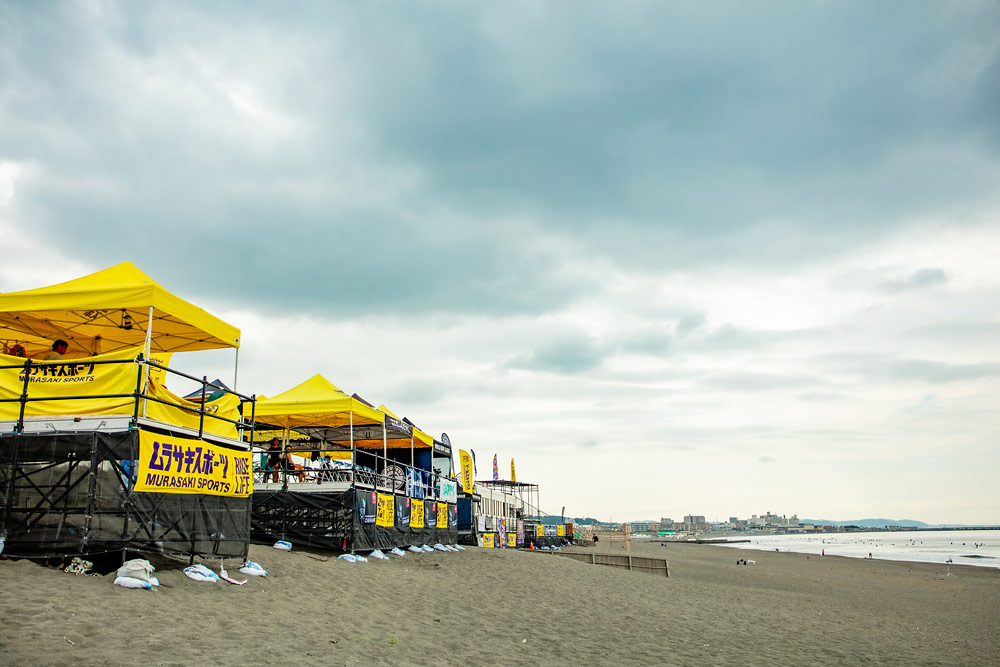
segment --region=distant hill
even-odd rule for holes
[[[874,519],[863,519],[843,521],[839,521],[820,519],[800,519],[800,523],[811,523],[815,525],[831,525],[840,527],[849,526],[855,526],[867,528],[879,528],[889,526],[894,526],[918,528],[922,528],[941,527],[939,526],[933,526],[924,522],[906,519],[901,520],[891,519],[878,518]]]

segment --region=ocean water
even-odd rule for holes
[[[825,550],[825,554],[857,558],[871,557],[877,559],[920,562],[962,564],[986,567],[1000,568],[1000,530],[956,530],[952,531],[918,531],[841,533],[817,535],[771,535],[750,537],[750,542],[725,545],[730,548],[772,551],[776,550],[819,555]]]

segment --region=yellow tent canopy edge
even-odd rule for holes
[[[144,344],[150,308],[153,312],[152,351],[171,352],[240,347],[240,330],[168,291],[128,261],[107,269],[55,285],[17,292],[0,294],[0,326],[7,332],[22,332],[28,340],[53,340],[60,338],[71,342],[71,354],[86,351],[86,356]]]

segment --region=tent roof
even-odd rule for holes
[[[101,271],[56,285],[18,292],[0,294],[0,326],[6,331],[22,332],[32,340],[43,339],[50,341],[64,339],[70,343],[69,358],[144,346],[150,306],[153,310],[151,350],[155,352],[171,352],[239,347],[241,331],[198,307],[170,293],[128,261]]]
[[[255,419],[266,424],[288,428],[319,437],[324,437],[320,431],[324,428],[334,428],[354,424],[383,424],[383,416],[379,411],[349,396],[321,375],[317,374],[304,382],[274,397],[256,400]]]

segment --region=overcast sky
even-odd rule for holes
[[[546,511],[618,521],[704,514],[711,520],[769,512],[813,518],[908,518],[926,521],[1000,524],[1000,4],[984,2],[482,2],[342,3],[0,2],[0,292],[52,284],[129,260],[170,290],[242,328],[238,389],[273,396],[317,373],[478,455],[480,479],[498,452],[504,478],[514,456],[520,481],[537,482]],[[191,372],[232,380],[233,352],[177,355],[176,363]]]

